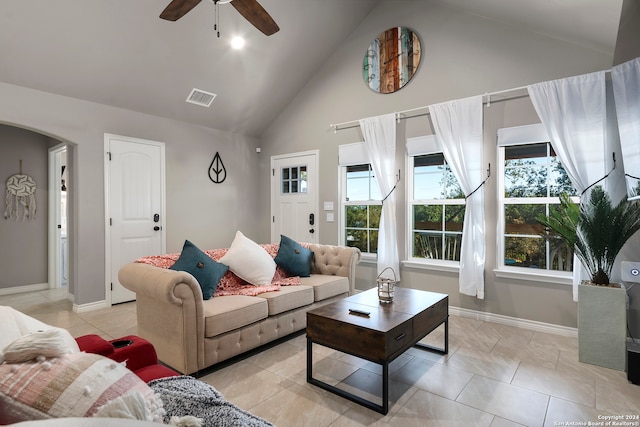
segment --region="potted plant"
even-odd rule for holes
[[[615,260],[625,244],[640,228],[640,207],[638,201],[629,201],[625,198],[614,206],[609,196],[599,185],[592,189],[588,200],[580,206],[572,202],[567,194],[560,195],[560,205],[554,209],[550,209],[549,216],[540,215],[537,220],[546,227],[545,239],[562,239],[568,246],[573,248],[576,255],[589,274],[590,279],[580,284],[578,291],[578,323],[579,357],[580,361],[625,371],[626,359],[626,290],[620,283],[611,283],[611,275]]]

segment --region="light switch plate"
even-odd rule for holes
[[[334,213],[332,212],[327,212],[326,217],[326,221],[329,222],[334,222]]]
[[[324,204],[324,210],[326,211],[330,211],[334,210],[334,206],[333,202],[329,201],[330,202],[325,201]]]
[[[621,261],[622,281],[625,282],[640,283],[640,262]]]

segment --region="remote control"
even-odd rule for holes
[[[350,308],[349,310],[350,314],[360,315],[363,316],[367,316],[367,318],[370,314],[370,312],[368,312],[356,309],[352,309]]]

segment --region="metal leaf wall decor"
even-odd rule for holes
[[[218,152],[217,151],[209,167],[208,172],[209,177],[213,183],[219,184],[223,182],[226,178],[227,172],[226,174],[226,169]]]

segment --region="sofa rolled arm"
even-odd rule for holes
[[[361,258],[361,252],[358,248],[345,246],[340,246],[321,244],[310,244],[309,248],[314,252],[314,256],[311,267],[311,272],[315,274],[332,275],[337,275],[349,278],[350,295],[353,295],[355,291],[355,269]]]
[[[186,272],[155,267],[144,263],[128,263],[121,268],[118,273],[118,279],[123,286],[139,295],[143,295],[152,299],[171,304],[182,305],[185,298],[189,299],[193,298],[202,301],[202,291],[196,279],[190,274]],[[185,284],[189,290],[177,286],[181,284]]]
[[[118,277],[121,284],[126,288],[136,293],[137,302],[137,331],[139,336],[150,342],[155,348],[160,360],[181,373],[188,374],[197,371],[204,362],[204,313],[202,291],[198,282],[192,275],[186,272],[161,268],[142,263],[128,263],[119,270]]]

